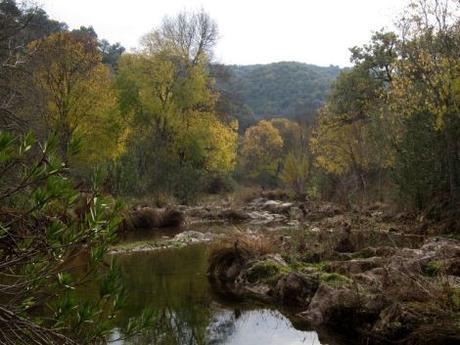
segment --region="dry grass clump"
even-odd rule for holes
[[[292,240],[283,244],[283,251],[291,256],[295,255],[302,261],[315,263],[326,260],[339,260],[350,254],[355,258],[361,257],[380,256],[384,255],[385,250],[392,254],[391,249],[395,250],[398,248],[418,248],[423,241],[423,236],[410,235],[369,230],[351,230],[349,225],[340,225],[340,228],[332,229],[313,228],[306,231],[300,231],[296,234],[292,234]]]
[[[439,276],[433,279],[411,272],[389,272],[382,294],[386,296],[389,306],[380,313],[380,319],[374,326],[373,330],[386,336],[403,339],[405,344],[460,344],[460,289],[458,284],[452,283],[447,276]],[[400,277],[395,279],[399,273]]]
[[[148,206],[152,206],[160,208],[166,208],[171,207],[178,204],[178,201],[170,194],[158,192],[160,193],[156,193],[147,195],[140,197],[139,196],[131,198],[127,197],[128,198],[123,198],[123,202],[130,208],[133,208],[141,206],[147,207]]]
[[[234,206],[238,206],[245,205],[255,199],[261,197],[262,191],[263,190],[259,187],[242,187],[237,190],[231,194],[231,202]]]
[[[263,237],[241,233],[242,232],[235,232],[221,241],[215,242],[210,248],[208,273],[210,273],[211,281],[218,285],[222,291],[226,290],[226,285],[233,283],[244,265],[250,260],[266,254],[275,252],[275,248],[273,242]]]
[[[214,254],[218,254],[220,252],[230,250],[243,252],[248,254],[249,256],[254,257],[276,252],[277,249],[274,241],[266,237],[258,235],[254,235],[240,232],[241,231],[235,231],[235,232],[227,236],[219,241],[215,241],[214,243],[210,245],[210,254],[211,258]]]
[[[184,217],[183,213],[173,208],[169,208],[162,210],[149,207],[140,207],[130,211],[125,215],[120,227],[120,231],[128,232],[133,231],[146,229],[170,227],[178,227],[182,225],[184,221]]]

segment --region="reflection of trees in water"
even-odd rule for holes
[[[118,261],[122,268],[124,282],[127,289],[127,307],[120,317],[119,326],[126,325],[130,317],[137,316],[147,307],[156,311],[158,315],[156,323],[148,334],[122,343],[124,344],[185,345],[200,345],[205,344],[206,328],[209,323],[211,298],[208,289],[208,283],[206,275],[207,263],[206,246],[191,246],[177,250],[165,250],[160,252],[140,253],[119,257]]]
[[[116,345],[186,345],[259,344],[269,337],[273,344],[272,334],[278,339],[295,344],[317,344],[309,340],[311,336],[301,330],[296,331],[291,322],[279,312],[275,310],[260,309],[252,310],[246,306],[227,301],[217,299],[210,290],[206,274],[207,258],[205,246],[192,246],[174,250],[165,250],[160,252],[140,253],[118,257],[117,260],[122,269],[124,282],[127,289],[126,309],[119,316],[118,327],[126,326],[130,318],[139,315],[145,307],[157,312],[156,322],[147,335],[113,343]],[[124,337],[116,330],[112,339]],[[241,309],[231,310],[236,307]]]
[[[203,309],[199,312],[188,310],[173,310],[170,308],[164,308],[160,314],[155,324],[150,331],[146,335],[137,337],[129,341],[130,344],[151,345],[151,344],[160,345],[203,345],[207,344],[206,339],[206,328],[209,323],[209,313]]]
[[[207,328],[207,332],[208,344],[213,345],[224,344],[229,337],[235,332],[236,328],[235,324],[241,313],[240,309],[236,309],[233,313],[226,311],[219,312],[214,314],[212,319]]]

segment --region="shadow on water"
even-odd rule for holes
[[[115,257],[122,268],[124,282],[128,292],[126,308],[120,317],[119,326],[127,322],[129,318],[139,315],[143,309],[147,307],[158,311],[158,322],[147,335],[135,337],[128,340],[118,340],[113,343],[120,345],[138,344],[179,345],[225,344],[232,345],[253,345],[340,344],[329,339],[319,339],[316,331],[295,328],[290,320],[277,310],[261,307],[246,305],[229,301],[224,301],[213,293],[206,276],[207,262],[207,251],[205,245],[194,245],[179,249],[173,249],[151,252],[133,253]],[[123,336],[116,328],[112,335],[112,341]]]

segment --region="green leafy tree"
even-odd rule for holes
[[[174,194],[183,200],[195,196],[210,175],[227,175],[233,170],[236,159],[237,125],[236,121],[222,121],[215,112],[215,105],[218,95],[213,92],[207,67],[210,51],[215,41],[216,29],[212,21],[205,13],[180,13],[176,18],[166,18],[162,26],[145,36],[142,52],[124,55],[119,62],[119,76],[117,81],[120,108],[131,128],[127,138],[129,149],[120,161],[118,169],[119,180],[125,179],[120,176],[130,176],[128,180],[135,184],[138,193],[166,192]]]

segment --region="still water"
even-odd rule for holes
[[[299,345],[340,344],[323,335],[319,337],[315,331],[292,326],[292,322],[277,310],[226,301],[215,295],[210,286],[206,275],[207,263],[207,251],[205,245],[192,245],[184,248],[120,255],[115,258],[122,268],[124,282],[128,292],[125,310],[120,319],[120,324],[126,323],[129,318],[139,315],[145,307],[158,311],[158,323],[147,335],[126,340],[118,329],[113,330],[112,339],[113,343],[119,345],[143,344],[170,345]]]

